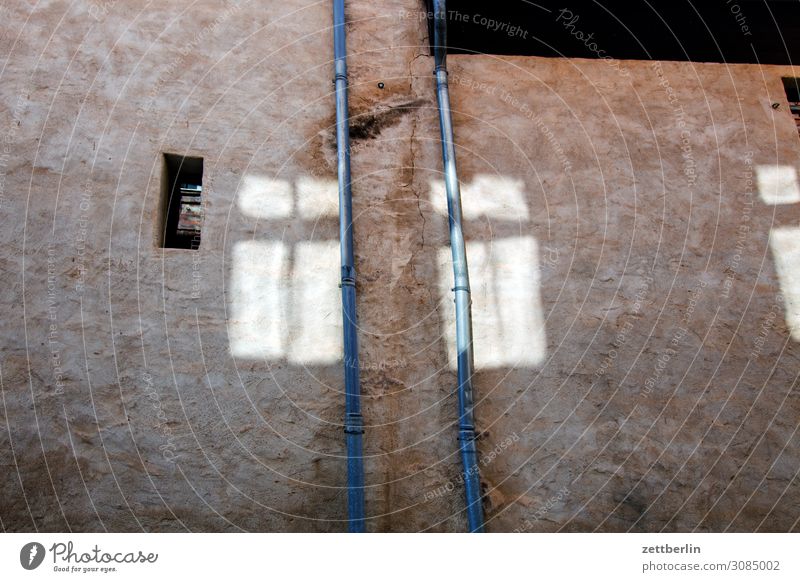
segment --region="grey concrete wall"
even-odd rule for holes
[[[345,512],[335,170],[329,3],[102,3],[54,3],[5,8],[0,44],[6,57],[1,75],[3,288],[0,517],[6,530],[176,530],[343,531]],[[800,290],[791,270],[798,244],[800,142],[779,81],[790,69],[766,66],[588,61],[461,56],[450,59],[451,87],[473,283],[477,411],[489,531],[790,530],[798,521],[797,380]],[[456,451],[452,312],[437,118],[425,28],[415,2],[375,3],[348,1],[355,224],[370,531],[462,531],[465,525]],[[205,223],[200,251],[163,250],[155,246],[164,151],[204,157]]]

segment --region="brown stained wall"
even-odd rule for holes
[[[9,149],[2,168],[2,383],[0,516],[4,530],[174,530],[343,531],[345,513],[342,375],[338,343],[335,163],[329,3],[171,3],[56,3],[5,9],[0,44],[7,58],[0,85],[0,130]],[[800,222],[795,206],[765,204],[746,180],[757,165],[799,167],[800,141],[785,105],[780,78],[789,68],[663,63],[661,77],[649,62],[625,62],[626,75],[602,62],[459,55],[450,59],[452,100],[473,279],[479,440],[489,531],[788,530],[797,526],[797,342],[790,337],[785,301],[768,234]],[[464,530],[455,435],[454,372],[447,362],[451,324],[446,220],[441,211],[441,158],[426,27],[414,16],[415,2],[348,2],[355,225],[364,402],[369,531]],[[163,151],[204,156],[205,220],[201,251],[162,251],[153,244]],[[690,188],[675,107],[681,110],[698,176]]]

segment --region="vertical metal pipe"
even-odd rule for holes
[[[344,0],[333,0],[336,116],[337,167],[338,173],[342,308],[343,318],[345,399],[345,416],[344,427],[346,438],[347,460],[348,516],[348,531],[355,532],[364,532],[364,478],[362,444],[363,425],[360,402],[360,388],[356,309],[356,275],[354,267],[350,162],[348,97],[346,58],[346,40]]]
[[[446,41],[447,13],[445,0],[434,0],[434,37],[435,75],[449,220],[450,238],[453,264],[456,317],[456,333],[458,377],[458,412],[459,418],[458,437],[463,467],[469,532],[483,532],[484,523],[473,412],[473,395],[471,382],[473,373],[472,340],[469,275],[462,225],[461,198],[456,163],[446,66]]]

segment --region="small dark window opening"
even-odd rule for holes
[[[791,114],[794,118],[799,133],[800,131],[800,78],[782,78]]]
[[[200,247],[203,216],[202,191],[203,158],[171,154],[164,154],[164,168],[162,178],[161,247],[196,250]]]

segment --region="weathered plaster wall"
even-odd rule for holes
[[[2,169],[2,383],[0,517],[7,530],[236,530],[342,531],[345,507],[336,243],[337,239],[329,3],[105,3],[52,3],[5,8],[0,41],[3,54],[0,130],[8,150]],[[757,166],[799,167],[800,141],[785,105],[780,79],[786,68],[625,62],[626,75],[605,62],[461,56],[450,59],[451,87],[473,281],[479,427],[489,530],[790,530],[798,519],[797,348],[786,307],[793,280],[775,264],[793,257],[770,249],[769,234],[779,228],[789,241],[799,219],[793,205],[767,205],[754,179]],[[465,528],[455,436],[454,372],[448,362],[451,310],[437,121],[425,27],[415,16],[416,2],[371,3],[348,1],[355,222],[370,531],[461,531]],[[200,252],[155,249],[162,151],[203,156],[206,218]]]

